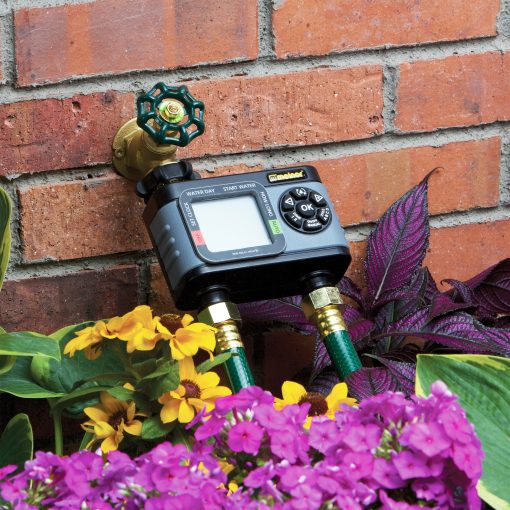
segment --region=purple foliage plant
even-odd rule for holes
[[[387,391],[401,391],[410,396],[414,392],[416,354],[433,352],[452,353],[491,354],[510,357],[510,258],[505,259],[465,282],[451,279],[443,280],[452,287],[443,293],[439,290],[428,269],[422,266],[429,243],[429,219],[427,195],[431,173],[388,208],[376,224],[368,239],[365,266],[365,291],[361,290],[350,278],[344,277],[338,284],[341,293],[351,301],[345,307],[344,316],[352,341],[362,360],[364,367],[349,376],[347,382],[351,394],[360,400],[369,396]],[[283,325],[306,335],[317,334],[314,326],[306,321],[300,307],[301,297],[293,297],[241,305],[241,313],[246,320],[279,327]],[[309,389],[327,394],[338,380],[324,345],[317,336]]]

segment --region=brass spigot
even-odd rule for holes
[[[204,106],[202,102],[195,99],[189,92],[186,86],[170,87],[162,83],[158,83],[148,92],[138,97],[137,102],[137,117],[130,120],[121,127],[116,134],[112,145],[113,155],[113,164],[116,170],[125,177],[131,180],[138,181],[142,179],[155,167],[167,164],[176,160],[176,151],[178,146],[184,147],[194,138],[203,133],[205,128],[203,120]]]

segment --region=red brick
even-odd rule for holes
[[[280,146],[309,145],[338,141],[368,138],[383,133],[382,109],[383,105],[382,84],[382,69],[378,66],[362,66],[357,68],[341,69],[323,68],[286,74],[257,77],[239,77],[222,80],[200,81],[188,85],[192,95],[204,101],[207,110],[205,119],[206,133],[181,152],[181,157],[200,156],[206,154],[235,153]]]
[[[438,128],[477,125],[510,119],[510,53],[495,53],[455,56],[440,60],[423,61],[401,64],[400,69],[400,76],[397,92],[397,98],[395,126],[402,131],[430,131]]]
[[[97,320],[124,313],[137,306],[137,293],[138,279],[136,266],[118,266],[102,270],[89,270],[58,276],[37,277],[27,279],[6,281],[0,294],[0,316],[2,327],[8,331],[16,331],[29,330],[47,334],[64,326],[89,320]]]
[[[119,127],[134,114],[134,94],[122,94],[110,92],[79,95],[66,99],[50,99],[29,101],[0,105],[0,175],[72,168],[103,163],[111,160],[111,145],[113,137]]]
[[[433,168],[440,167],[430,179],[429,196],[429,211],[433,214],[483,207],[497,206],[499,199],[499,181],[501,140],[497,137],[482,140],[452,143],[439,147],[421,147],[352,156],[329,160],[314,161],[310,163],[318,168],[320,175],[328,190],[343,226],[377,220],[391,204],[416,184]]]
[[[388,45],[396,46],[443,41],[451,41],[496,35],[496,18],[499,12],[500,4],[499,0],[430,0],[423,2],[412,0],[381,0],[374,2],[363,0],[315,0],[311,2],[304,2],[300,0],[280,0],[273,11],[273,28],[275,36],[276,53],[280,58],[292,55],[321,55],[335,52]]]
[[[167,313],[174,313],[178,314],[181,313],[176,307],[170,293],[168,285],[165,279],[159,263],[150,265],[150,286],[149,305],[153,308],[155,315],[161,315]]]
[[[67,182],[37,186],[19,192],[21,207],[21,232],[24,259],[30,261],[48,259],[73,259],[152,248],[142,218],[143,204],[135,195],[133,183],[113,174],[103,178]]]
[[[23,86],[39,83],[52,83],[83,75],[112,74],[139,70],[168,69],[191,66],[203,63],[223,62],[253,59],[258,55],[257,0],[209,0],[205,2],[170,0],[98,0],[84,4],[42,8],[24,8],[15,12],[15,33],[17,76],[18,85]]]
[[[431,229],[430,246],[424,265],[428,266],[437,283],[446,278],[466,280],[479,273],[488,267],[509,256],[510,240],[510,220],[501,220],[488,223],[462,225],[451,227]]]

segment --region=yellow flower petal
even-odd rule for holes
[[[111,435],[106,438],[101,444],[101,449],[104,453],[108,453],[110,451],[116,450],[118,449],[118,445],[121,441],[123,438],[123,436]]]
[[[201,391],[201,399],[204,400],[215,399],[224,396],[228,396],[232,394],[230,388],[223,386],[216,386],[218,387],[207,388]]]
[[[84,413],[92,420],[96,422],[102,421],[107,422],[109,418],[109,414],[104,411],[96,406],[92,406],[94,407],[88,407],[83,410]]]
[[[134,420],[129,423],[124,425],[124,430],[130,434],[136,436],[140,436],[142,431],[142,422],[138,420]]]
[[[193,418],[195,414],[194,408],[185,400],[182,400],[180,404],[178,415],[178,421],[181,423],[189,423]]]
[[[194,381],[197,375],[192,358],[188,357],[179,362],[179,372],[180,380],[189,380]]]
[[[160,412],[160,416],[163,423],[168,423],[177,420],[180,404],[180,400],[171,400],[163,406]]]
[[[197,375],[195,381],[199,386],[201,390],[203,389],[210,388],[216,386],[220,383],[220,379],[218,375],[214,372],[208,372],[206,373],[202,373]]]
[[[185,357],[191,357],[196,354],[199,348],[198,344],[191,340],[180,341],[178,337],[174,337],[174,338],[170,340],[170,344],[177,350],[181,352]]]
[[[307,393],[305,388],[302,385],[292,381],[285,381],[282,386],[282,397],[286,404],[297,404],[302,397]]]
[[[194,319],[191,315],[187,314],[186,314],[182,317],[181,322],[182,326],[185,327],[186,327],[194,321]]]
[[[328,409],[333,411],[333,413],[340,408],[340,405],[344,403],[351,406],[357,403],[356,399],[350,398],[347,397],[348,393],[348,389],[346,383],[342,382],[335,385],[328,396],[326,397],[326,401],[328,405]]]

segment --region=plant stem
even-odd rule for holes
[[[54,427],[55,445],[55,454],[62,456],[63,454],[63,442],[62,419],[62,412],[54,410],[52,414],[53,418]]]

